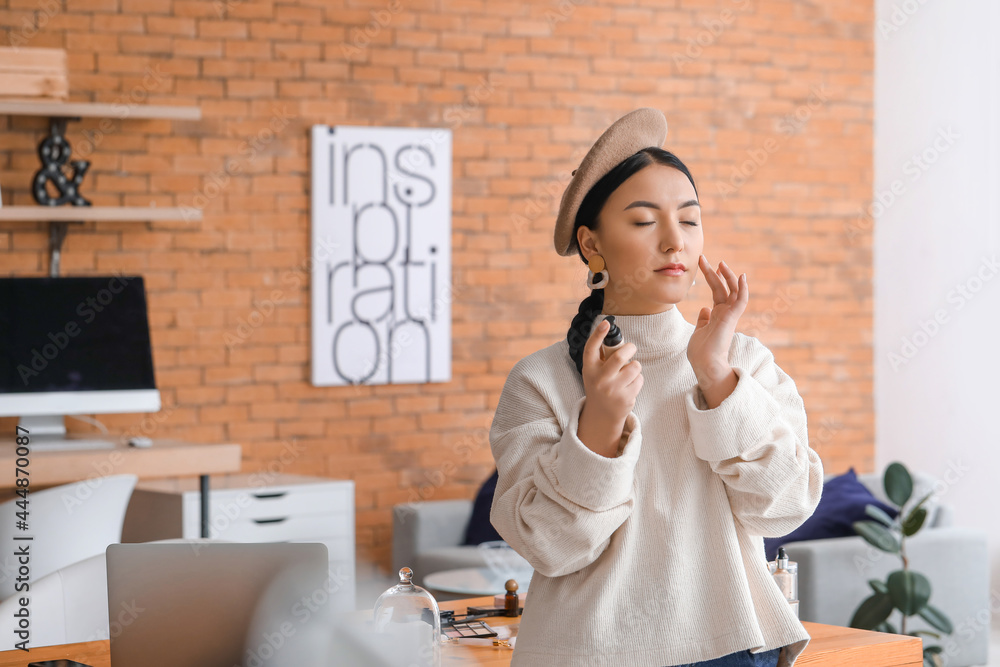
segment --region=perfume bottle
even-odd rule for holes
[[[776,561],[769,562],[769,568],[782,594],[789,603],[797,618],[798,614],[797,563],[789,560],[783,547],[779,547]]]
[[[625,344],[620,328],[615,323],[615,315],[607,315],[605,319],[609,321],[610,326],[607,334],[606,334],[602,344],[601,351],[602,361],[606,361],[613,352]]]

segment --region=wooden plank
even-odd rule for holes
[[[110,644],[108,640],[61,645],[56,646],[32,648],[27,652],[17,650],[0,652],[0,667],[23,667],[30,662],[63,659],[76,660],[92,667],[110,667]]]
[[[66,53],[63,49],[40,48],[0,48],[0,96],[7,97],[51,98],[55,100],[65,100],[68,95],[68,82]]]
[[[123,474],[134,474],[144,479],[180,476],[237,472],[241,469],[241,446],[237,444],[201,444],[170,440],[156,440],[150,448],[136,448],[125,445],[107,449],[49,451],[33,451],[30,456],[30,473],[33,486],[49,486],[82,480],[94,475]],[[16,456],[14,443],[5,441],[0,444],[0,488],[8,488],[13,485]]]
[[[28,116],[57,117],[91,117],[127,119],[201,120],[201,107],[189,106],[146,105],[131,105],[123,104],[75,102],[4,100],[0,97],[0,114]]]
[[[922,639],[915,637],[803,622],[812,639],[807,647],[797,660],[795,664],[828,667],[920,667],[922,663]]]
[[[12,47],[0,47],[0,71],[29,71],[38,72],[67,70],[67,58],[65,49],[30,47],[32,48]]]
[[[8,206],[0,207],[0,221],[64,221],[69,222],[82,221],[125,222],[166,221],[202,221],[202,210],[192,207],[185,209],[177,207],[124,207],[102,206],[39,206]]]
[[[37,73],[27,72],[12,72],[0,71],[0,88],[4,96],[64,99],[68,96],[68,83],[65,78],[50,72]]]
[[[232,473],[220,474],[214,477],[211,482],[211,491],[226,490],[240,490],[260,486],[261,479],[266,479],[267,486],[280,486],[291,485],[302,486],[333,481],[329,478],[321,478],[316,476],[281,473],[274,474],[255,472],[253,473]],[[155,492],[180,494],[199,490],[199,480],[191,477],[172,477],[142,482],[136,487]]]

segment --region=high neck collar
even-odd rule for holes
[[[685,320],[676,305],[667,310],[659,313],[643,315],[615,315],[615,324],[619,327],[626,342],[633,342],[637,349],[636,357],[643,357],[647,353],[653,352],[658,355],[685,350],[695,326]],[[595,319],[595,326],[607,315],[603,314]]]

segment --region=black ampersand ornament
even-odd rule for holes
[[[90,165],[90,161],[78,160],[70,163],[74,171],[69,178],[63,171],[71,153],[71,146],[64,136],[62,124],[52,123],[51,132],[38,146],[38,153],[43,165],[34,176],[32,191],[33,197],[39,205],[55,206],[69,204],[76,206],[90,206],[91,202],[83,197],[78,190],[82,180]],[[58,198],[51,196],[46,185],[50,180],[59,192]]]

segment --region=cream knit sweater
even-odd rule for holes
[[[736,332],[728,358],[739,379],[733,393],[714,409],[708,409],[685,351],[694,328],[675,306],[660,314],[615,317],[625,339],[635,343],[645,382],[626,421],[620,457],[605,458],[589,450],[577,436],[578,419],[585,400],[583,384],[563,340],[519,360],[506,380],[490,431],[490,443],[499,473],[490,519],[502,537],[535,568],[511,663],[513,667],[611,666],[668,666],[707,660],[750,648],[754,653],[782,647],[777,667],[790,667],[810,638],[782,596],[767,567],[762,536],[785,536],[813,513],[822,493],[822,460],[808,447],[805,408],[792,379],[777,366],[770,351],[755,338]]]

